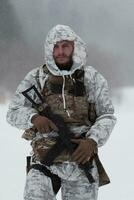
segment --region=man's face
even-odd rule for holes
[[[72,60],[72,57],[74,49],[74,42],[70,41],[60,41],[62,42],[57,42],[54,46],[53,53],[53,57],[58,67],[59,65],[61,69],[61,67],[63,68],[67,66]]]

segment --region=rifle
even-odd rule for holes
[[[43,98],[35,86],[35,85],[32,86],[21,93],[31,102],[33,107],[37,110],[39,114],[46,117],[52,121],[58,128],[58,136],[56,144],[50,149],[41,161],[41,163],[47,166],[48,166],[52,165],[55,158],[66,149],[72,154],[77,147],[77,144],[72,143],[71,140],[73,137],[74,139],[74,135],[70,130],[64,121],[64,119],[58,114],[56,114],[52,112],[50,107],[45,103]],[[84,169],[85,174],[87,177],[90,183],[96,182],[94,180],[94,179],[91,174],[91,170],[93,167],[92,162],[93,158],[91,158],[90,161],[89,161],[82,165],[81,163],[79,166],[83,171]],[[31,90],[34,90],[35,94],[37,95],[40,101],[41,102],[37,104],[28,94]]]

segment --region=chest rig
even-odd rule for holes
[[[46,66],[44,66],[44,73],[48,75],[48,78],[45,83],[44,87],[41,93],[45,103],[49,105],[50,106],[53,113],[61,115],[67,125],[74,125],[78,126],[85,125],[89,125],[91,126],[95,121],[96,117],[95,104],[93,103],[89,103],[87,100],[86,90],[84,84],[84,71],[82,70],[76,70],[72,77],[68,76],[65,76],[65,86],[63,91],[63,78],[64,77],[59,76],[55,76],[51,74],[48,70]],[[33,140],[31,144],[33,149],[35,162],[35,160],[40,161],[43,156],[47,153],[56,142],[56,140],[52,138],[42,138],[37,140]],[[56,158],[54,162],[62,162],[67,160],[71,160],[70,153],[66,150],[65,150]],[[23,133],[23,138],[29,139],[32,138],[33,130],[26,130],[24,134]],[[66,104],[66,108],[71,116],[68,116],[68,114],[64,108],[63,99],[63,93],[64,91],[64,96]]]
[[[52,111],[57,114],[59,114],[63,117],[65,122],[70,125],[87,125],[89,124],[89,120],[91,121],[92,116],[96,114],[94,113],[93,115],[93,105],[91,106],[87,100],[86,89],[85,91],[84,80],[84,71],[82,70],[76,70],[72,76],[65,76],[65,83],[64,81],[65,86],[63,90],[63,82],[64,80],[62,76],[55,76],[50,73],[47,68],[48,67],[44,67],[44,71],[47,75],[48,73],[48,78],[46,82],[42,91],[42,95],[44,99],[45,102],[50,106]],[[66,110],[64,107],[64,102],[62,101],[65,101],[66,106]],[[64,94],[64,98],[63,100],[63,96]]]

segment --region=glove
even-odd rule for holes
[[[41,133],[47,133],[52,131],[53,130],[58,131],[58,129],[56,125],[49,119],[47,117],[36,114],[36,115],[33,116],[31,120],[31,121],[37,130]]]
[[[71,139],[72,142],[78,144],[78,146],[74,152],[73,151],[72,157],[72,161],[76,162],[78,164],[84,164],[91,159],[92,156],[96,153],[97,153],[97,144],[94,140],[89,138],[84,138],[86,139]]]

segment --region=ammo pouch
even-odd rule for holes
[[[56,138],[43,138],[45,137],[41,138],[37,140],[33,140],[31,144],[33,149],[35,160],[41,162],[45,157],[51,148],[55,145],[57,141]],[[57,156],[56,157],[53,161],[53,163],[61,163],[68,160],[69,161],[71,160],[71,156],[67,149],[65,149]]]

